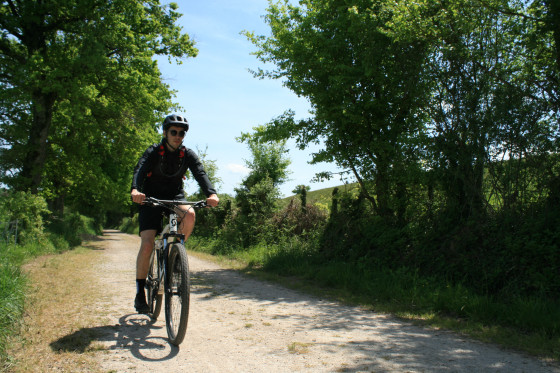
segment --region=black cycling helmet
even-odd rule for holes
[[[177,115],[175,114],[171,114],[166,117],[163,122],[163,131],[167,131],[168,130],[170,126],[174,126],[181,127],[187,132],[189,129],[189,124],[187,120],[184,116]]]

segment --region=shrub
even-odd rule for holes
[[[233,203],[233,198],[228,195],[220,195],[220,202],[218,206],[214,208],[201,209],[196,212],[196,223],[193,234],[200,237],[213,237],[217,235],[219,229],[222,228],[232,213]],[[198,197],[193,199],[199,199]]]
[[[124,218],[119,227],[119,230],[125,233],[134,234],[138,234],[139,232],[138,214],[135,214],[133,217],[129,218]]]
[[[282,210],[276,213],[272,217],[272,222],[275,227],[286,234],[294,234],[299,235],[320,229],[326,223],[327,215],[325,211],[314,205],[307,204],[304,209],[303,207],[292,199],[288,205]]]
[[[44,221],[43,217],[50,212],[47,207],[47,202],[43,197],[26,192],[11,192],[5,191],[0,197],[0,214],[4,221],[18,221],[18,242],[24,243],[30,240],[41,240],[45,238],[44,233]]]
[[[56,235],[63,237],[65,241],[67,241],[71,248],[80,245],[84,238],[92,235],[101,234],[99,226],[97,228],[93,218],[86,217],[75,212],[65,214],[62,219],[53,218],[48,226],[48,230]]]

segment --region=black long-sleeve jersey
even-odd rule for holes
[[[189,170],[207,197],[217,193],[215,189],[198,157],[194,151],[183,146],[174,152],[168,151],[164,138],[161,143],[152,145],[147,149],[139,160],[134,170],[131,189],[136,189],[144,193],[148,196],[163,199],[177,199],[184,198],[183,185],[183,180],[187,170]]]

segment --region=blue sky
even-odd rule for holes
[[[177,101],[184,109],[182,113],[189,119],[190,129],[184,143],[188,147],[202,150],[207,149],[207,158],[216,162],[218,169],[218,177],[223,180],[218,192],[234,195],[234,190],[249,172],[244,161],[252,158],[246,144],[234,140],[243,132],[252,132],[253,127],[264,124],[289,109],[294,110],[297,118],[309,117],[310,106],[306,99],[298,97],[276,80],[254,78],[248,70],[260,67],[272,69],[272,65],[261,65],[251,53],[256,49],[240,32],[244,30],[252,31],[260,35],[269,35],[269,30],[263,19],[268,4],[267,0],[210,0],[204,1],[178,0],[179,12],[183,14],[179,22],[185,32],[195,40],[199,53],[197,57],[184,60],[181,65],[169,64],[166,59],[160,60],[159,65],[165,82],[177,91]],[[308,165],[312,150],[298,151],[291,141],[288,156],[292,162],[290,169],[290,180],[280,187],[282,195],[289,196],[296,185],[305,184],[315,190],[341,184],[339,180],[320,183],[310,183],[315,173],[323,171],[337,171],[336,166],[328,164]],[[197,188],[192,186],[185,189],[190,192]]]

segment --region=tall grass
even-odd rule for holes
[[[46,246],[30,244],[22,245],[0,243],[0,371],[8,370],[12,363],[7,352],[10,337],[18,332],[21,327],[27,289],[27,279],[21,269],[21,265],[29,258],[44,252],[51,252],[55,250],[52,244]]]
[[[1,371],[8,363],[8,358],[6,351],[8,337],[16,331],[20,324],[24,308],[25,292],[26,281],[19,268],[11,263],[5,261],[3,257],[0,257],[0,349],[0,361],[3,362],[0,366]]]
[[[6,353],[8,340],[10,336],[16,332],[21,324],[25,301],[26,287],[27,282],[25,277],[20,268],[21,265],[28,257],[36,255],[40,250],[37,245],[29,244],[22,245],[10,244],[3,242],[0,245],[0,363],[0,370],[6,368],[9,363],[9,358]],[[52,251],[52,245],[48,245],[48,251]]]

